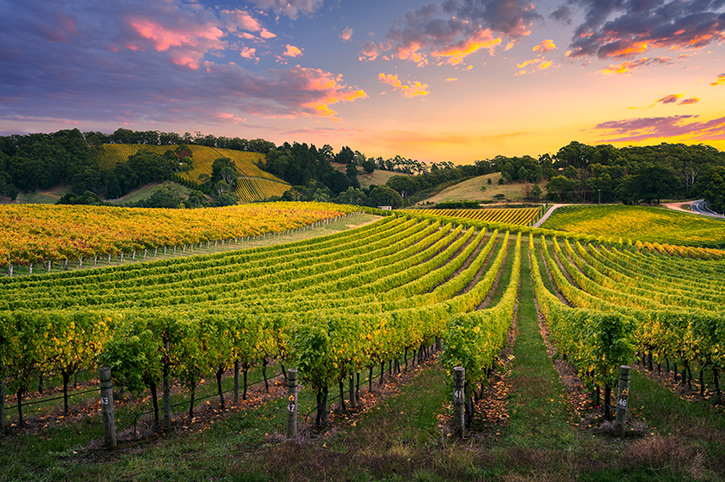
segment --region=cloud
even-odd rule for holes
[[[682,138],[693,141],[702,141],[721,140],[725,139],[725,117],[718,118],[702,122],[694,120],[700,116],[694,115],[674,115],[676,116],[662,117],[639,118],[617,121],[611,121],[598,124],[595,129],[605,131],[609,131],[601,142],[632,142],[656,139]]]
[[[290,117],[305,116],[336,119],[333,107],[368,97],[364,91],[348,84],[337,73],[299,67],[271,68],[257,72],[241,66],[242,58],[258,56],[260,50],[244,45],[248,40],[239,35],[241,23],[221,11],[198,4],[128,0],[116,4],[112,11],[99,3],[54,2],[46,5],[35,2],[21,2],[13,6],[13,21],[5,27],[0,62],[3,80],[0,86],[0,118],[13,122],[18,119],[58,119],[109,124],[188,122],[205,123],[225,122],[254,115],[264,117]],[[234,54],[224,58],[217,49],[221,47]],[[60,17],[73,19],[72,23],[58,21]],[[0,4],[0,13],[6,13],[4,4]],[[233,113],[232,119],[218,113]]]
[[[132,39],[128,47],[133,50],[144,49],[144,44],[141,40],[148,40],[156,51],[161,52],[169,51],[169,56],[174,63],[194,69],[199,69],[199,64],[205,53],[211,50],[223,48],[226,44],[222,39],[224,32],[213,23],[197,23],[189,22],[185,24],[165,25],[158,21],[150,18],[139,18],[128,19],[128,25],[137,35],[137,39]]]
[[[698,49],[725,39],[725,17],[722,0],[695,0],[691,1],[671,0],[610,0],[593,2],[589,0],[569,0],[567,5],[580,6],[584,13],[584,20],[576,29],[570,46],[572,57],[625,58],[630,58],[655,48],[680,49]]]
[[[442,4],[436,3],[428,4],[416,10],[410,10],[392,24],[385,36],[385,42],[369,42],[365,44],[359,56],[360,60],[374,60],[386,53],[384,58],[410,60],[421,66],[429,64],[429,55],[452,65],[457,65],[463,62],[465,58],[481,50],[488,50],[490,55],[503,41],[503,37],[508,37],[507,49],[513,46],[517,40],[530,34],[533,22],[541,18],[529,0],[446,0]]]
[[[552,39],[548,39],[543,41],[539,44],[533,47],[532,50],[536,52],[537,51],[541,51],[541,53],[545,53],[554,50],[558,49],[557,48],[555,44]]]
[[[655,103],[669,104],[676,103],[682,96],[683,98],[683,94],[670,94],[655,101]]]
[[[700,99],[696,97],[690,97],[692,98],[684,99],[678,103],[681,105],[685,105],[694,104],[698,102],[699,102]]]
[[[384,84],[392,86],[393,90],[402,92],[406,98],[411,98],[419,96],[426,96],[430,93],[427,91],[428,85],[417,81],[410,82],[405,85],[399,80],[398,75],[379,73],[378,79]]]
[[[250,48],[245,46],[241,49],[240,53],[240,57],[248,59],[258,61],[259,59],[256,55],[256,49],[254,48]]]
[[[546,70],[553,65],[553,62],[547,60],[543,58],[538,58],[534,59],[528,60],[516,65],[520,70],[513,76],[518,76],[532,73],[538,71]],[[527,71],[527,67],[536,67],[529,70]]]
[[[278,15],[284,15],[294,20],[298,18],[300,14],[311,14],[318,10],[324,4],[323,0],[251,0],[252,3],[262,10],[270,10],[274,12]]]
[[[610,65],[606,68],[596,72],[606,75],[619,74],[629,74],[634,70],[654,63],[661,64],[670,64],[672,59],[668,57],[645,58],[647,57],[633,61],[625,61],[617,65]]]
[[[288,44],[285,47],[285,52],[282,54],[287,57],[296,57],[302,55],[302,49],[299,48],[295,46]]]
[[[354,32],[353,28],[347,27],[339,34],[339,38],[345,42],[349,42]]]
[[[468,38],[439,50],[432,51],[431,55],[435,57],[444,57],[447,63],[454,65],[460,64],[467,56],[482,49],[488,50],[489,54],[493,55],[495,47],[501,43],[501,38],[495,38],[489,29],[481,30]]]
[[[717,79],[713,82],[710,84],[713,86],[725,85],[725,73],[718,75]]]

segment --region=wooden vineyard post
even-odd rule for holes
[[[628,403],[630,380],[630,366],[622,365],[620,370],[617,405],[616,410],[616,415],[614,428],[616,437],[624,437],[625,433],[627,408]]]
[[[287,371],[288,391],[287,418],[287,439],[293,439],[297,437],[297,417],[298,385],[298,371],[295,369],[290,369]]]
[[[465,395],[465,369],[462,367],[455,367],[454,370],[453,406],[454,418],[454,426],[455,434],[459,437],[464,437],[465,419],[465,411],[464,407]]]
[[[101,406],[104,434],[104,443],[107,448],[115,448],[117,445],[117,441],[114,414],[113,389],[113,384],[111,376],[111,371],[109,367],[100,367],[101,396]]]

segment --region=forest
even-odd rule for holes
[[[545,153],[538,156],[497,156],[492,159],[478,160],[469,165],[455,165],[450,162],[427,163],[397,155],[391,158],[370,157],[345,145],[337,152],[328,144],[319,148],[312,144],[286,142],[278,147],[266,140],[222,137],[120,129],[111,134],[73,129],[47,134],[15,135],[0,137],[0,196],[14,201],[20,191],[28,192],[47,189],[63,184],[70,186],[72,192],[62,202],[101,204],[103,198],[117,198],[144,184],[179,178],[173,174],[184,168],[184,162],[193,162],[182,146],[194,144],[266,154],[266,163],[259,166],[294,186],[280,199],[327,201],[350,204],[397,207],[412,204],[453,183],[492,172],[502,172],[501,183],[546,181],[544,197],[554,202],[591,203],[657,204],[663,199],[686,199],[705,198],[714,210],[725,213],[725,153],[706,145],[662,144],[651,146],[634,146],[618,148],[608,144],[594,146],[573,141],[553,154]],[[162,155],[142,150],[107,171],[100,170],[95,153],[97,147],[108,143],[155,145],[168,145],[169,149]],[[361,187],[357,177],[361,172],[372,173],[377,169],[399,172],[382,186]],[[235,203],[229,192],[217,200],[219,192],[210,184],[186,186],[204,193],[214,206]],[[187,207],[210,205],[198,193]],[[344,171],[334,168],[333,163],[346,165]],[[178,200],[166,200],[166,204],[178,205]]]

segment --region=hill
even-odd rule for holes
[[[501,174],[500,172],[493,173],[475,177],[459,183],[444,189],[440,192],[425,200],[426,203],[432,202],[436,203],[454,201],[496,201],[495,195],[504,194],[506,200],[520,202],[525,201],[524,189],[524,185],[517,182],[498,185]],[[546,183],[543,181],[538,184],[543,191]],[[534,183],[529,186],[533,187]]]
[[[412,174],[408,174],[392,171],[377,169],[369,174],[362,169],[358,168],[359,173],[357,177],[361,187],[364,188],[368,188],[374,185],[378,186],[385,185],[392,176],[412,176]],[[345,173],[347,164],[337,163],[332,162],[331,165],[338,171]]]
[[[264,154],[196,145],[190,145],[193,161],[191,170],[179,173],[179,177],[198,183],[200,176],[212,174],[212,165],[215,160],[221,157],[227,157],[233,161],[239,173],[236,192],[242,202],[260,201],[275,196],[280,196],[289,189],[290,185],[275,176],[264,171],[258,167],[258,163],[264,163],[265,159]],[[142,149],[148,149],[161,155],[169,149],[174,150],[177,146],[168,146],[129,144],[105,144],[97,149],[98,162],[101,170],[106,171],[111,169],[117,164],[124,161]]]

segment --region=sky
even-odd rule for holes
[[[620,146],[675,142],[710,145],[725,151],[725,0],[384,0],[253,0],[249,1],[177,0],[0,0],[0,135],[76,129],[110,133],[119,128],[263,139],[280,144],[284,141],[352,148],[370,157],[399,155],[428,162],[450,161],[465,164],[499,155],[511,156],[551,154],[572,141]]]

